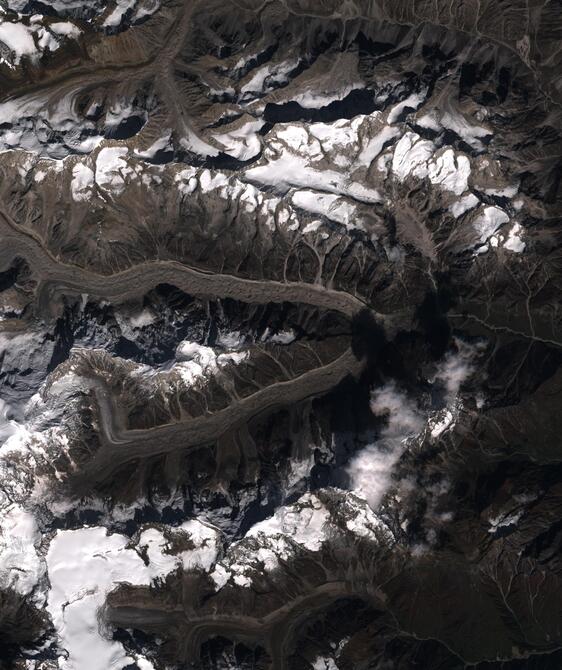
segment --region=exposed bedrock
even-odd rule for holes
[[[561,2],[401,0],[113,0],[106,2],[5,0],[0,16],[0,658],[19,670],[411,670],[558,670],[561,664],[562,422],[561,198],[562,12]]]

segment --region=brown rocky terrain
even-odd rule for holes
[[[511,670],[559,668],[561,643],[561,344],[562,4],[495,0],[454,3],[368,0],[114,0],[107,2],[5,0],[0,13],[0,632],[0,666],[29,670],[166,670],[172,668],[294,670]]]

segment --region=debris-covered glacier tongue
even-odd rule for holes
[[[562,662],[560,531],[562,525],[560,240],[562,13],[556,3],[532,6],[519,0],[444,3],[314,0],[112,0],[108,2],[7,0],[0,5],[0,670],[410,670],[518,670],[559,668]]]

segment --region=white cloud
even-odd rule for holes
[[[438,367],[436,375],[436,379],[440,380],[445,386],[447,395],[447,403],[451,404],[457,397],[461,386],[471,373],[473,368],[473,360],[475,353],[475,348],[459,339],[455,339],[456,351],[448,353]]]
[[[448,353],[437,367],[434,381],[444,385],[446,408],[430,416],[420,410],[413,399],[391,382],[373,392],[370,406],[375,415],[388,415],[386,426],[382,429],[378,442],[368,446],[355,456],[348,467],[348,472],[351,477],[353,488],[362,494],[373,509],[377,508],[385,494],[390,488],[394,467],[404,452],[408,441],[421,433],[428,421],[432,437],[436,438],[454,423],[454,413],[449,409],[455,405],[461,386],[471,374],[476,351],[475,347],[457,339],[455,350]]]
[[[418,434],[423,428],[425,420],[414,401],[396,387],[392,382],[373,392],[370,409],[376,414],[388,413],[388,421],[381,433],[380,440],[375,444],[370,445],[360,452],[349,465],[348,471],[352,479],[353,487],[361,492],[373,509],[377,507],[390,486],[393,468],[403,452],[408,439]]]

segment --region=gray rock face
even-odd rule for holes
[[[0,666],[23,670],[161,670],[173,668],[307,670],[429,670],[558,668],[560,664],[561,391],[560,154],[561,145],[561,7],[495,0],[464,3],[288,1],[198,2],[135,0],[97,2],[3,2],[0,31]]]

